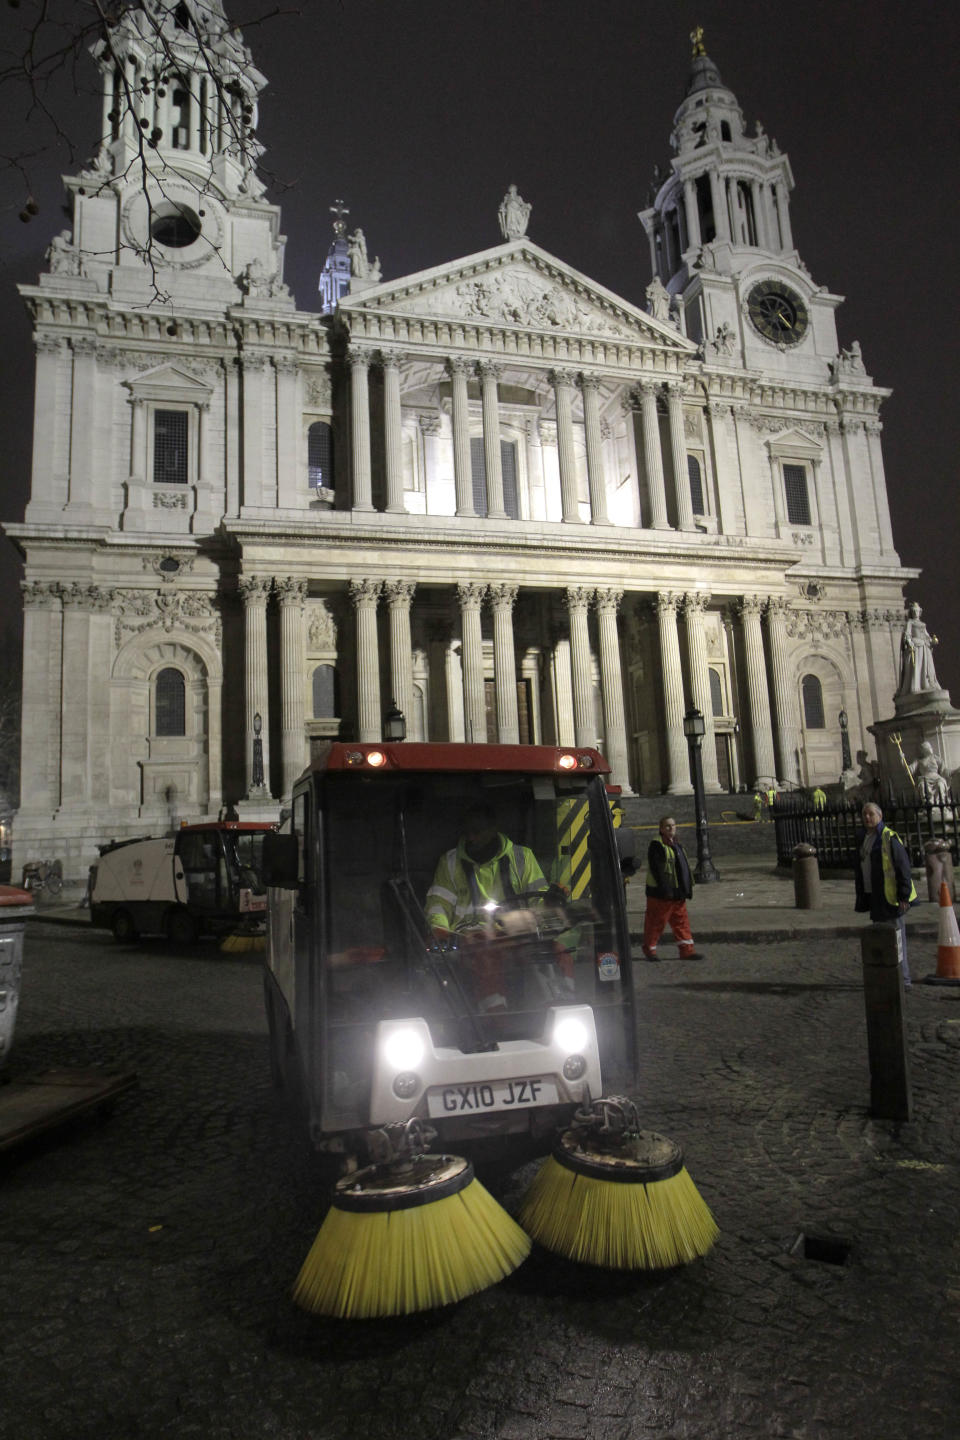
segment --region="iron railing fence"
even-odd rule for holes
[[[857,840],[862,831],[862,803],[828,804],[817,810],[807,797],[786,794],[777,797],[772,812],[776,833],[777,865],[791,865],[793,848],[799,843],[810,843],[816,848],[820,867],[853,868],[856,862]],[[914,867],[923,868],[925,861],[925,844],[934,838],[949,843],[954,864],[960,863],[960,799],[951,790],[942,801],[931,803],[899,800],[883,806],[884,823],[897,833],[907,849]]]

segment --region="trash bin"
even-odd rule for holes
[[[30,893],[17,887],[0,885],[0,1082],[7,1078],[10,1053],[12,1049],[21,982],[23,938],[27,918],[33,913],[34,901]]]

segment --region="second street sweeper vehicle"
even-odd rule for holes
[[[271,823],[223,821],[183,824],[174,835],[113,842],[100,847],[100,860],[91,868],[89,888],[92,923],[110,928],[118,942],[127,943],[142,934],[162,934],[176,943],[191,944],[200,934],[225,935],[243,928],[262,931],[268,905],[262,876],[263,838],[277,828]]]
[[[302,1111],[315,1147],[342,1155],[344,1174],[294,1287],[294,1302],[312,1313],[347,1318],[399,1315],[450,1303],[504,1279],[529,1253],[532,1238],[570,1259],[615,1268],[667,1268],[707,1253],[717,1228],[687,1175],[679,1145],[640,1127],[635,1105],[623,1094],[636,1089],[635,1007],[623,875],[631,851],[614,830],[606,784],[610,768],[595,749],[496,745],[326,742],[294,787],[290,818],[264,842],[264,873],[270,888],[265,987],[274,1077]],[[470,1160],[447,1151],[453,1145],[515,1161],[553,1148],[515,1222],[477,1180]]]
[[[264,847],[270,902],[265,982],[274,1074],[302,1104],[313,1142],[319,1149],[363,1153],[363,1133],[416,1119],[435,1129],[442,1144],[523,1137],[544,1141],[581,1104],[611,1085],[634,1088],[634,1002],[623,879],[606,790],[609,768],[600,753],[586,748],[406,743],[326,745],[294,788],[291,819]],[[516,864],[497,900],[481,896],[445,929],[436,926],[436,867],[459,844],[471,812],[486,811],[494,831],[523,853],[526,882]]]

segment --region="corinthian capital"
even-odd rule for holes
[[[391,609],[409,609],[416,589],[416,582],[401,579],[384,582],[383,592]]]
[[[356,609],[375,607],[382,592],[382,580],[362,579],[360,580],[352,580],[349,585],[349,592],[351,601]]]
[[[683,604],[684,613],[688,619],[694,616],[702,617],[707,607],[710,597],[709,593],[700,591],[688,592],[684,595]]]
[[[567,607],[570,612],[588,609],[594,598],[595,592],[593,588],[579,587],[567,587],[566,592],[566,599]]]
[[[238,591],[245,605],[266,604],[271,588],[272,582],[270,577],[254,575],[246,575],[240,577],[238,581]]]
[[[274,582],[279,601],[282,606],[290,605],[302,607],[305,601],[307,592],[307,580],[285,577]]]
[[[516,584],[500,583],[489,586],[489,598],[491,606],[494,610],[512,610],[519,588]]]
[[[460,582],[457,586],[458,601],[462,611],[480,608],[487,594],[488,586],[486,582]]]
[[[618,614],[623,595],[623,588],[603,588],[596,590],[594,600],[596,609],[599,614]]]

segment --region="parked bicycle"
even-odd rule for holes
[[[52,895],[60,894],[63,884],[63,870],[62,863],[59,859],[47,860],[36,860],[25,863],[22,872],[22,888],[31,892],[39,893],[45,890]]]

